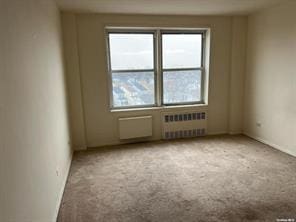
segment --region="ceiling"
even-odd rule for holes
[[[65,11],[84,12],[107,13],[118,13],[141,14],[165,14],[198,15],[246,15],[258,10],[272,6],[288,0],[56,0],[61,10]]]

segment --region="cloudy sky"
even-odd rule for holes
[[[153,69],[153,34],[110,34],[109,38],[110,42],[110,53],[112,70],[125,69]],[[200,67],[201,53],[201,35],[195,34],[165,34],[162,36],[163,52],[163,68],[193,68]]]

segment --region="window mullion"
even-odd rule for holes
[[[154,69],[133,69],[131,70],[111,70],[112,73],[130,73],[134,72],[138,73],[145,72],[154,72]]]
[[[156,101],[158,106],[161,106],[162,104],[162,97],[163,93],[162,88],[162,65],[161,58],[162,60],[161,47],[161,35],[160,30],[157,30],[156,33],[156,55],[157,66],[156,70],[157,74],[157,81],[156,88],[157,86],[157,91],[156,95],[157,101]]]
[[[202,70],[205,68],[201,67],[197,67],[199,68],[166,68],[162,70],[165,71],[169,71],[167,72],[172,71],[185,71],[198,70]]]

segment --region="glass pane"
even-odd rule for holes
[[[110,50],[111,66],[112,70],[125,70],[148,69],[153,69],[153,34],[125,34],[119,33],[117,34],[109,34],[109,44]]]
[[[128,106],[132,106],[151,105],[155,103],[154,98],[154,72],[129,72],[119,73],[113,72],[112,76],[113,92],[113,103],[114,107]]]
[[[201,100],[201,71],[199,70],[191,70],[189,71],[165,71],[163,74],[163,84],[164,102],[165,104],[176,103],[197,102]]]
[[[201,67],[202,51],[202,34],[163,34],[162,37],[163,68],[197,68]]]

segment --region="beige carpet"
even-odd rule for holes
[[[296,158],[288,155],[244,136],[220,136],[165,142],[146,143],[94,149],[75,153],[59,214],[58,222],[139,222],[144,221],[163,222],[186,221],[276,221],[276,219],[283,219],[296,218]]]

